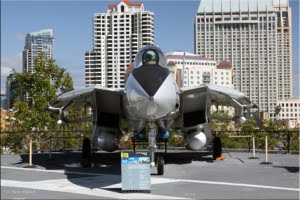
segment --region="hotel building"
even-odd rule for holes
[[[182,87],[182,75],[181,73],[184,67],[184,75],[183,86],[196,86],[202,84],[211,84],[220,85],[228,87],[233,88],[232,79],[232,67],[227,61],[223,61],[219,64],[214,60],[190,53],[180,52],[171,52],[166,54],[167,63],[168,63],[170,71],[174,74],[174,78],[175,78],[178,85]]]
[[[195,21],[195,51],[197,55],[212,58],[218,62],[226,60],[233,66],[233,80],[234,88],[242,92],[251,99],[254,103],[258,104],[260,111],[268,112],[271,118],[275,119],[275,107],[280,100],[292,97],[292,69],[291,38],[292,34],[291,9],[287,0],[201,0]]]
[[[125,71],[129,64],[134,62],[135,56],[139,49],[145,46],[154,44],[154,12],[145,11],[143,3],[133,2],[129,0],[124,0],[117,4],[112,4],[108,5],[107,13],[100,13],[94,14],[93,23],[93,49],[85,53],[85,82],[86,86],[91,86],[96,85],[113,88],[120,88],[124,87],[124,79]]]
[[[300,99],[285,99],[287,100],[282,100],[278,101],[278,106],[281,108],[278,115],[278,119],[281,120],[289,120],[290,124],[290,127],[288,128],[292,128],[298,125],[299,127],[300,123]]]

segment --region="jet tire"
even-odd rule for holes
[[[89,138],[85,138],[83,139],[82,148],[82,154],[81,165],[83,168],[87,168],[91,167],[91,161],[92,163],[91,154],[91,142]]]
[[[212,148],[213,152],[213,159],[216,160],[217,158],[222,156],[222,145],[221,138],[219,137],[214,137],[213,142]]]
[[[163,175],[164,173],[164,158],[162,156],[158,156],[157,161],[157,174],[159,175]]]

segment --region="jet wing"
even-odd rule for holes
[[[216,103],[219,105],[229,106],[236,107],[236,105],[237,103],[244,107],[245,108],[254,106],[250,99],[248,98],[242,93],[234,89],[222,86],[214,85],[207,84],[208,89],[212,103]]]
[[[123,89],[117,89],[97,87],[88,87],[81,89],[77,89],[63,94],[57,98],[57,101],[52,104],[49,108],[51,110],[56,110],[54,109],[60,110],[60,117],[63,121],[64,111],[71,107],[82,108],[88,104],[92,109],[93,115],[93,121],[98,123],[100,125],[112,127],[119,126],[120,118],[122,112]],[[78,122],[78,120],[75,121]]]
[[[57,98],[56,102],[54,102],[51,106],[59,108],[64,107],[65,107],[65,109],[71,105],[72,104],[74,105],[75,103],[80,104],[92,103],[92,96],[95,90],[95,87],[89,87],[87,88],[78,89],[65,93],[64,93]]]
[[[243,116],[243,111],[247,108],[252,108],[253,104],[244,94],[236,90],[227,87],[207,84],[203,84],[198,86],[192,87],[184,87],[180,89],[180,100],[181,106],[180,111],[182,119],[182,127],[191,127],[200,124],[208,123],[209,121],[210,105],[218,105],[234,107],[235,109],[235,116],[239,117]]]

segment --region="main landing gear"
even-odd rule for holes
[[[90,139],[85,137],[83,140],[82,147],[82,153],[81,166],[84,168],[90,168],[91,166],[92,161],[91,150],[91,143]]]
[[[149,122],[149,127],[148,142],[149,146],[150,160],[150,166],[153,167],[155,166],[155,152],[157,148],[156,141],[157,128],[154,122]],[[157,174],[159,175],[163,175],[164,173],[164,160],[162,156],[158,156],[157,159],[157,164],[156,162],[157,170]]]
[[[224,157],[222,155],[222,143],[221,139],[219,135],[215,135],[212,142],[213,158],[215,160],[224,160]]]

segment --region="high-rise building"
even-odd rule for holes
[[[15,80],[16,73],[12,72],[14,73],[10,73],[7,77],[6,82],[6,95],[7,103],[5,107],[7,109],[11,109],[13,106],[13,101],[16,97],[15,93],[14,95],[14,91],[17,87],[17,84]]]
[[[201,0],[198,10],[195,22],[195,52],[199,55],[212,58],[219,62],[223,60],[228,60],[233,67],[233,81],[235,89],[241,91],[253,101],[258,104],[260,111],[268,112],[271,118],[275,119],[275,107],[279,100],[292,97],[292,78],[291,74],[292,70],[291,37],[292,34],[291,11],[287,0]]]
[[[154,44],[154,12],[145,11],[143,3],[136,2],[132,2],[129,0],[124,0],[117,4],[112,4],[108,5],[107,13],[100,13],[94,14],[93,23],[93,49],[85,53],[85,82],[86,86],[99,85],[99,86],[117,88],[124,87],[124,76],[126,69],[130,63],[133,63],[135,56],[139,49],[145,46]]]
[[[34,72],[34,61],[37,56],[42,52],[46,55],[47,58],[53,58],[53,44],[54,40],[53,36],[52,29],[47,29],[36,32],[26,34],[25,42],[25,46],[23,52],[23,71],[26,71],[30,73]]]
[[[280,107],[278,114],[278,119],[283,120],[289,120],[290,124],[289,125],[291,126],[286,128],[293,128],[300,125],[300,99],[284,99],[286,100],[281,100],[278,102],[278,106]]]
[[[183,85],[184,87],[189,86],[198,86],[201,84],[210,84],[223,86],[233,88],[232,79],[232,66],[225,60],[218,64],[215,60],[190,53],[186,52],[171,52],[166,54],[166,57],[169,69],[177,83],[179,87]],[[229,107],[223,106],[218,106],[218,110],[223,110],[228,112],[228,114],[234,116],[234,109]],[[217,108],[214,105],[211,109],[212,112],[216,111]],[[184,77],[182,73],[184,67]]]

